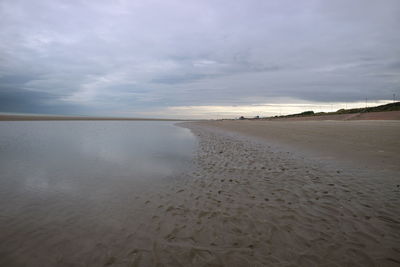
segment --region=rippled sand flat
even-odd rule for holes
[[[197,159],[200,168],[186,184],[177,186],[174,198],[161,208],[166,215],[160,219],[159,228],[163,232],[163,252],[166,258],[170,257],[183,265],[201,266],[208,264],[215,266],[397,266],[400,261],[400,252],[398,245],[400,238],[400,193],[398,172],[369,169],[352,168],[340,162],[328,164],[322,160],[315,160],[297,152],[288,150],[275,143],[269,143],[249,137],[225,131],[211,123],[186,125],[201,139]]]

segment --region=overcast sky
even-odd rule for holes
[[[141,117],[211,117],[243,115],[273,115],[279,112],[286,113],[297,109],[330,107],[364,103],[367,97],[369,102],[392,99],[394,93],[400,97],[400,0],[309,0],[299,1],[207,0],[187,1],[167,0],[112,0],[34,0],[0,0],[0,112],[128,116]]]

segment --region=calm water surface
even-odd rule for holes
[[[0,266],[49,266],[56,265],[65,266],[91,265],[95,264],[97,259],[104,259],[109,251],[128,242],[126,233],[146,222],[145,208],[140,200],[147,197],[151,199],[146,193],[190,169],[192,157],[197,144],[194,136],[186,129],[176,126],[171,122],[109,121],[104,122],[88,121],[57,121],[37,122],[0,122],[0,241]]]

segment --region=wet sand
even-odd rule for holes
[[[278,142],[259,132],[259,128],[252,122],[208,122],[187,125],[200,139],[200,148],[198,156],[199,169],[189,186],[182,187],[180,216],[185,229],[175,228],[174,242],[191,242],[197,246],[198,260],[225,266],[397,266],[400,262],[400,251],[398,246],[400,239],[400,179],[396,168],[381,169],[383,165],[394,167],[389,163],[376,162],[367,169],[347,164],[340,160],[330,160],[329,165],[324,158],[315,159],[297,149],[290,149],[293,136],[299,134],[306,145],[309,137],[322,148],[328,139],[333,145],[340,140],[332,136],[323,138],[319,124],[282,125],[283,129],[274,123],[275,134],[280,137]],[[349,130],[350,126],[337,125],[335,121],[333,125],[337,132],[347,131],[348,143],[333,152],[347,154],[349,145],[351,149],[366,149],[356,130],[360,126],[355,123],[353,132]],[[379,130],[379,137],[370,132],[364,136],[374,145],[380,145],[388,150],[400,148],[385,142],[394,141],[392,131],[399,128],[398,122],[390,131]],[[307,138],[302,135],[301,128],[308,129]],[[287,132],[287,127],[292,127],[290,136]],[[396,161],[399,155],[390,154]],[[369,128],[381,127],[384,123]],[[376,156],[367,153],[367,158]],[[393,135],[398,136],[399,130]]]
[[[377,146],[383,146],[390,151],[392,136],[391,131],[382,131],[378,138],[374,135],[358,138],[355,131],[350,131],[346,126],[333,124],[337,134],[346,129],[348,139],[322,135],[324,130],[317,125],[290,126],[274,124],[275,136],[268,136],[250,122],[229,122],[197,122],[180,124],[190,129],[198,138],[199,146],[194,159],[195,166],[193,170],[152,187],[138,192],[117,181],[109,200],[117,202],[110,206],[105,201],[103,209],[91,210],[89,205],[77,207],[89,212],[87,216],[78,217],[73,215],[65,221],[59,221],[46,215],[46,209],[40,212],[45,218],[36,222],[37,215],[30,213],[28,207],[24,208],[23,220],[16,223],[6,237],[10,242],[16,234],[21,237],[16,241],[1,245],[0,264],[7,266],[67,266],[286,266],[398,266],[400,262],[400,186],[399,171],[391,164],[398,156],[388,153],[390,160],[362,169],[360,160],[346,165],[347,160],[322,157],[317,153],[317,146],[347,140],[346,144],[330,147],[327,151],[336,155],[348,153],[347,146],[355,150],[367,150],[362,138]],[[306,137],[311,135],[313,142],[311,150],[305,153],[292,142],[299,141],[304,147],[309,146]],[[63,207],[54,205],[50,213],[64,213]],[[124,208],[114,209],[119,206],[132,205],[131,212],[127,213]],[[96,224],[93,220],[105,220],[101,227],[89,227]],[[375,154],[367,154],[366,158],[374,159]],[[32,226],[25,225],[27,220],[31,222]],[[294,139],[297,133],[300,139]]]

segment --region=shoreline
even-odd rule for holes
[[[149,118],[139,118],[117,117],[106,117],[84,116],[72,116],[50,115],[17,115],[11,114],[13,115],[0,114],[0,121],[188,121],[190,120],[178,119],[171,119]]]

